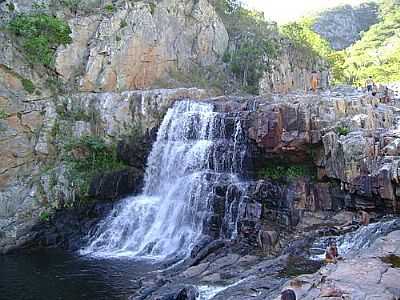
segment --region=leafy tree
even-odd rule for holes
[[[254,93],[258,93],[258,85],[263,73],[270,68],[270,62],[277,57],[279,50],[277,39],[278,38],[276,24],[270,23],[266,21],[263,13],[249,10],[243,7],[240,1],[234,0],[214,0],[213,4],[221,17],[228,31],[230,39],[230,47],[224,57],[224,61],[229,64],[230,70],[240,82],[243,87],[249,92]]]
[[[326,58],[333,52],[328,42],[318,34],[312,30],[313,19],[305,18],[298,22],[290,23],[281,27],[281,33],[285,36],[293,43],[298,47],[302,48],[310,52],[310,54],[324,58]]]
[[[328,61],[331,67],[332,78],[333,80],[332,84],[337,84],[341,83],[345,81],[345,73],[346,69],[345,68],[346,52],[344,51],[336,51],[328,55]]]

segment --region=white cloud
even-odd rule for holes
[[[334,7],[339,5],[346,4],[356,5],[366,1],[364,0],[242,0],[245,4],[252,8],[264,11],[265,15],[268,19],[283,23],[295,20],[307,14],[318,11],[324,9]]]

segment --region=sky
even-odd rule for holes
[[[346,4],[356,5],[366,1],[364,0],[241,0],[251,8],[254,8],[258,10],[264,11],[266,17],[270,20],[276,21],[279,23],[286,23],[290,21],[293,21],[307,14],[324,9],[334,7],[339,5]]]

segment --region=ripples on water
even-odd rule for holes
[[[0,256],[0,300],[101,300],[128,299],[128,296],[134,293],[137,286],[136,282],[138,278],[158,268],[159,266],[131,260],[108,259],[104,260],[84,258],[58,250],[51,250],[25,254]]]

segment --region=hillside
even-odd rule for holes
[[[348,82],[361,84],[368,76],[373,76],[378,82],[392,82],[400,80],[400,1],[396,0],[388,0],[380,3],[380,22],[374,25],[366,32],[362,35],[362,39],[344,51],[344,56],[346,57],[345,64],[345,77]]]
[[[365,3],[358,6],[345,5],[325,11],[316,16],[314,25],[312,27],[315,32],[319,34],[328,41],[334,50],[342,50],[350,46],[361,38],[362,33],[368,30],[374,24],[378,23],[379,12],[379,6],[373,2]]]
[[[305,17],[296,22],[283,26],[283,32],[290,28],[289,38],[313,49],[315,54],[329,61],[333,77],[333,84],[348,84],[362,86],[367,78],[371,75],[376,82],[385,83],[396,82],[400,80],[400,0],[384,0],[376,3],[365,3],[358,7],[345,6],[323,12],[318,17]],[[374,12],[377,14],[375,19]]]

